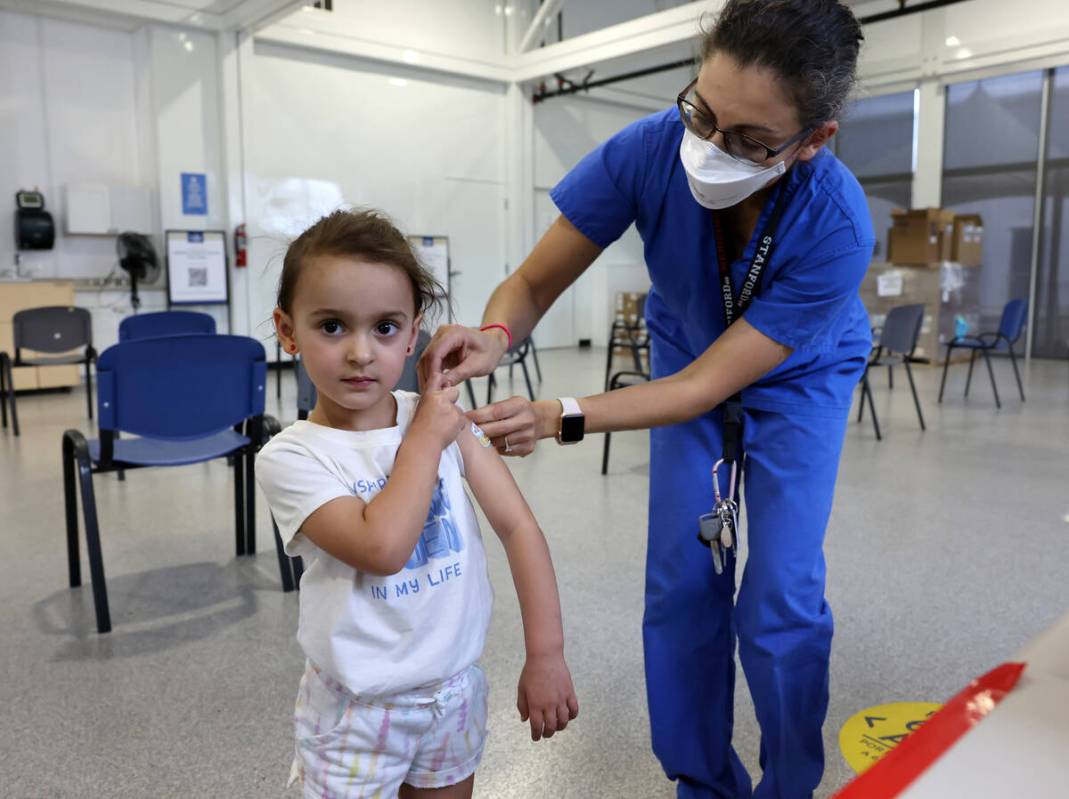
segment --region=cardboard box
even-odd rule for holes
[[[929,208],[909,210],[894,209],[891,214],[893,223],[888,236],[888,261],[895,264],[914,265],[923,265],[951,260],[954,213],[943,209]]]
[[[614,321],[621,321],[631,329],[630,336],[637,342],[643,342],[648,338],[645,328],[644,308],[647,294],[639,292],[617,292],[615,296],[615,304]],[[616,346],[613,353],[614,359],[624,357],[633,362],[633,352],[630,346]],[[642,351],[641,356],[643,371],[649,371],[648,352]]]
[[[982,217],[977,214],[959,214],[954,217],[951,253],[951,260],[966,266],[978,266],[982,264],[982,249],[983,227]]]
[[[872,262],[859,292],[874,327],[881,327],[888,311],[895,306],[924,303],[926,311],[914,356],[941,365],[945,356],[945,344],[955,336],[955,317],[962,315],[975,331],[980,319],[979,288],[979,270],[952,262],[911,266],[878,262]],[[968,358],[968,352],[957,351],[954,359]]]

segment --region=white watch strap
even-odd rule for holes
[[[583,415],[578,401],[574,398],[563,397],[558,399],[562,403],[563,415],[568,416]]]

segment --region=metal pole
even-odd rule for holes
[[[1050,123],[1050,101],[1053,88],[1052,69],[1044,70],[1041,100],[1039,138],[1036,171],[1036,188],[1034,201],[1033,234],[1030,270],[1025,355],[1027,369],[1031,364],[1034,332],[1034,328],[1039,261],[1042,239],[1043,208],[1044,204],[1047,145]]]

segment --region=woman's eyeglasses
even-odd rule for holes
[[[692,133],[700,139],[709,140],[718,132],[722,135],[724,145],[723,149],[734,159],[747,164],[756,166],[781,154],[789,147],[808,136],[815,129],[811,127],[801,131],[779,147],[773,148],[745,134],[719,128],[715,116],[695,90],[696,78],[677,96],[677,105],[682,123]],[[701,106],[689,99],[691,95],[701,102]]]

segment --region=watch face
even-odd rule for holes
[[[563,416],[561,421],[560,440],[565,443],[576,443],[582,440],[584,436],[585,422],[585,417],[581,415]]]

